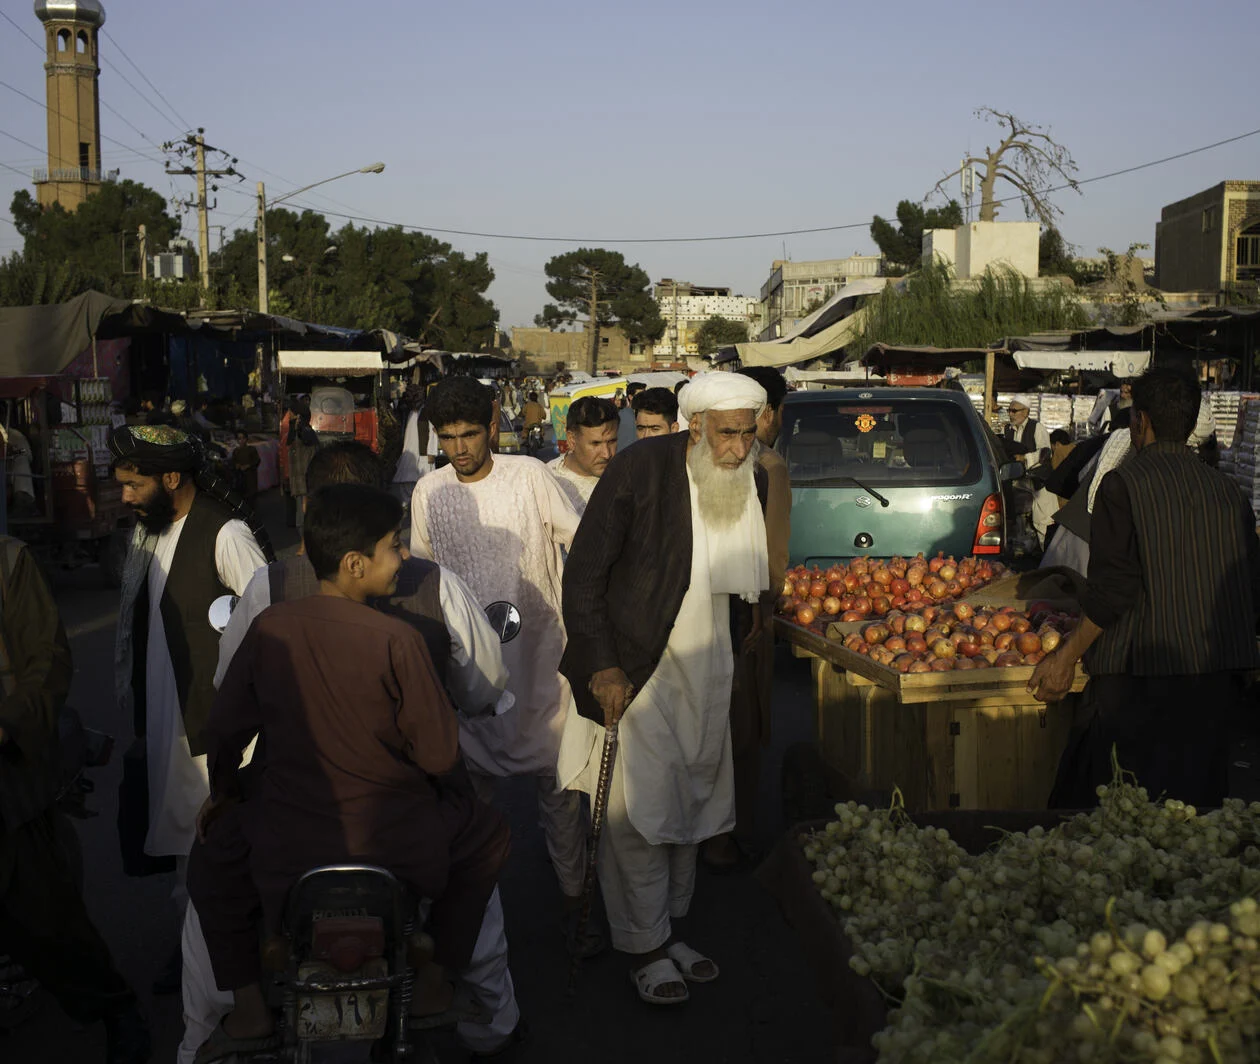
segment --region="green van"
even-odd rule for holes
[[[782,430],[776,447],[788,463],[792,492],[790,562],[826,568],[837,561],[860,555],[885,556],[945,553],[957,557],[1002,554],[1006,537],[1002,484],[1023,474],[1020,462],[1001,466],[995,442],[965,393],[948,389],[883,387],[795,391],[784,398]]]

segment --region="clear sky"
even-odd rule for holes
[[[981,149],[995,134],[971,115],[987,104],[1045,125],[1073,152],[1083,178],[1194,148],[1260,127],[1253,90],[1260,7],[1252,0],[969,3],[706,0],[429,2],[321,0],[104,0],[108,16],[101,48],[102,124],[104,164],[171,196],[192,194],[192,180],[165,176],[156,144],[185,132],[184,122],[205,127],[207,140],[237,156],[249,182],[219,192],[211,225],[252,226],[253,181],[266,180],[270,196],[379,159],[386,173],[347,178],[298,200],[320,208],[428,228],[585,238],[622,250],[651,274],[757,293],[775,258],[826,258],[874,250],[867,227],[874,212],[890,216],[899,198],[921,198],[967,149]],[[1260,179],[1260,136],[1059,196],[1065,236],[1085,254],[1152,240],[1160,206],[1227,179]],[[487,251],[498,276],[491,290],[505,327],[529,322],[545,301],[544,261],[574,244],[449,236],[461,251]],[[0,86],[0,219],[32,167],[44,165],[44,109]],[[0,18],[0,79],[43,101],[42,53]],[[701,244],[613,245],[609,239],[763,232],[855,223],[857,228],[825,234]],[[0,0],[0,9],[39,41],[41,28],[28,0]],[[0,220],[0,253],[19,244],[12,225]],[[147,89],[123,53],[140,66],[177,114]],[[1023,218],[1015,203],[999,217]]]

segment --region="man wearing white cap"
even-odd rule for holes
[[[1009,423],[1004,430],[1003,439],[1012,458],[1027,456],[1024,460],[1026,465],[1032,467],[1049,458],[1051,446],[1048,430],[1035,419],[1029,418],[1029,406],[1020,399],[1013,399],[1009,406]]]
[[[600,881],[615,948],[632,957],[631,975],[640,997],[649,1004],[678,1004],[689,997],[688,984],[716,980],[718,965],[676,938],[671,922],[687,915],[694,889],[699,842],[731,829],[735,819],[729,710],[735,654],[754,642],[760,621],[755,604],[769,584],[764,473],[750,457],[766,392],[755,380],[736,374],[713,372],[696,376],[681,393],[680,406],[689,423],[689,432],[646,439],[612,459],[596,487],[571,548],[563,579],[563,613],[569,640],[559,668],[571,683],[575,708],[566,721],[557,770],[560,786],[595,794],[605,729],[618,724],[619,741],[598,860]]]

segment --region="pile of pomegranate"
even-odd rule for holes
[[[798,566],[785,574],[782,592],[777,604],[778,613],[808,627],[817,620],[853,622],[886,617],[896,610],[914,611],[923,606],[947,603],[983,587],[1006,571],[1000,562],[968,557],[958,562],[942,553],[928,561],[922,553],[909,560],[898,556],[886,560],[866,557],[855,558],[846,565],[836,565],[825,571]]]
[[[977,608],[960,601],[951,607],[923,606],[911,612],[896,610],[844,638],[845,648],[902,673],[917,673],[1035,665],[1060,645],[1063,637],[1075,627],[1077,618],[1051,610],[1043,604],[1035,604],[1025,613],[1008,606],[997,608]]]

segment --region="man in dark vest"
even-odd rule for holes
[[[1252,508],[1233,481],[1202,463],[1186,445],[1200,411],[1200,388],[1194,379],[1172,370],[1152,369],[1134,382],[1130,436],[1136,454],[1101,479],[1091,522],[1088,579],[1081,623],[1063,645],[1039,664],[1027,686],[1041,702],[1059,701],[1070,688],[1076,663],[1083,658],[1090,676],[1083,698],[1089,724],[1075,735],[1061,763],[1052,805],[1075,808],[1095,802],[1095,787],[1112,779],[1111,751],[1149,792],[1204,806],[1218,806],[1227,793],[1228,731],[1240,703],[1242,676],[1260,665],[1256,642],[1257,604],[1260,600],[1260,550]]]
[[[1035,419],[1030,418],[1028,406],[1021,400],[1015,399],[1008,405],[1009,422],[1003,431],[1002,440],[1009,456],[1014,460],[1022,460],[1029,469],[1049,459],[1051,444],[1047,430]]]
[[[436,671],[462,718],[509,710],[514,700],[503,691],[508,679],[497,637],[468,588],[456,575],[425,559],[407,558],[400,569],[395,594],[376,602],[377,608],[410,624],[423,635]],[[458,1033],[467,1047],[475,1052],[496,1050],[511,1042],[520,1029],[520,1015],[510,974],[501,902],[496,889],[490,902],[470,968],[461,974],[492,1018],[486,1023],[460,1025]],[[199,1050],[233,1006],[232,994],[217,987],[207,937],[195,905],[188,905],[183,932],[183,998],[185,1029],[177,1064],[192,1064]],[[276,561],[256,573],[241,597],[220,640],[216,688],[221,682],[254,620],[272,604],[307,598],[319,593],[319,583],[307,557],[300,555]],[[314,454],[305,473],[310,496],[333,484],[359,484],[384,488],[384,469],[378,456],[362,443],[351,441],[329,444]],[[246,869],[243,835],[229,824],[207,844],[195,843],[190,860],[190,879],[250,901],[257,895],[248,875],[229,885],[234,870]]]
[[[675,1005],[688,998],[687,983],[716,980],[718,965],[675,937],[672,921],[686,916],[694,892],[699,843],[734,828],[735,806],[730,710],[736,654],[753,652],[759,640],[759,595],[769,587],[765,472],[753,457],[758,417],[768,403],[765,388],[747,376],[719,371],[698,375],[681,391],[680,404],[690,431],[641,441],[613,459],[597,485],[575,537],[563,577],[563,612],[569,640],[559,668],[571,683],[574,705],[566,718],[556,774],[563,788],[595,792],[607,730],[617,726],[619,736],[598,860],[600,881],[614,947],[631,957],[631,975],[641,1000],[654,1005]]]
[[[218,658],[218,633],[209,625],[208,605],[221,595],[243,593],[255,571],[269,560],[243,503],[205,473],[201,443],[172,425],[123,426],[112,431],[108,441],[123,500],[135,513],[137,524],[124,569],[115,654],[117,695],[124,710],[132,713],[138,741],[130,758],[143,756],[147,783],[147,822],[125,832],[124,839],[142,839],[143,856],[173,859],[177,873],[176,902],[182,906],[185,863],[194,838],[197,813],[209,792],[203,732],[215,694],[213,680]],[[172,993],[179,989],[180,958],[177,950],[154,988]]]
[[[83,1025],[105,1021],[108,1064],[142,1064],[149,1059],[149,1034],[132,992],[115,967],[108,948],[88,916],[70,860],[62,845],[68,826],[61,822],[55,805],[61,780],[58,716],[70,687],[73,668],[68,640],[48,585],[25,546],[15,539],[0,536],[0,675],[4,679],[0,706],[0,949],[47,989],[71,1019]]]

